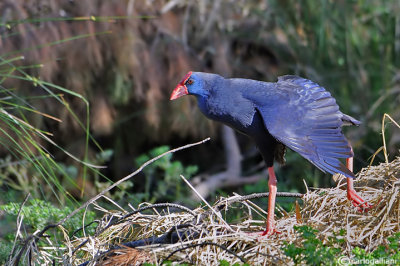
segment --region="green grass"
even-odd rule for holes
[[[84,192],[77,184],[77,170],[60,162],[58,158],[60,154],[73,160],[81,169],[80,173],[84,183],[89,175],[100,176],[95,160],[90,161],[88,155],[89,143],[103,152],[100,147],[90,134],[89,129],[89,103],[82,95],[64,87],[48,82],[30,73],[35,73],[35,69],[43,67],[40,63],[28,65],[24,65],[24,57],[20,55],[27,51],[49,47],[103,33],[81,35],[46,43],[41,46],[30,47],[23,50],[16,50],[0,56],[0,149],[8,155],[0,160],[0,192],[3,196],[0,200],[0,208],[6,215],[7,219],[2,219],[1,223],[2,229],[0,259],[1,263],[5,263],[9,256],[14,256],[20,249],[21,240],[51,224],[57,223],[73,211],[79,204],[76,200],[67,190],[73,188],[80,191],[82,197]],[[54,103],[61,110],[63,108],[73,122],[79,125],[85,137],[83,145],[84,155],[79,158],[54,141],[52,132],[47,131],[43,125],[48,122],[57,124],[64,123],[60,119],[42,111],[44,105]],[[71,233],[82,226],[83,220],[83,213],[81,212],[67,221],[60,227],[48,231],[44,239],[33,239],[37,246],[47,245],[51,242],[56,247],[61,247],[64,233]],[[70,101],[81,101],[85,107],[83,121],[71,106]],[[20,21],[5,21],[7,27],[17,35],[13,28],[18,24],[31,23],[34,29],[39,21],[22,20]],[[87,211],[84,218],[87,223],[94,220],[94,212]],[[26,196],[31,199],[21,208],[21,201]],[[53,254],[59,257],[63,254],[56,248]],[[2,38],[13,38],[15,34],[2,35]],[[94,229],[90,226],[85,232],[92,234]],[[10,87],[10,84],[18,84],[18,88]],[[16,244],[13,255],[11,248],[13,244]],[[78,231],[76,235],[81,235],[83,231]],[[22,227],[16,229],[17,224]]]
[[[20,228],[16,228],[11,232],[4,236],[4,239],[0,243],[0,263],[4,265],[11,254],[13,244],[16,244],[18,249],[18,243],[13,242],[16,239],[16,233],[17,231],[19,236],[24,235],[28,235],[41,230],[46,226],[50,224],[54,224],[61,220],[73,211],[70,207],[60,207],[44,201],[36,199],[31,199],[23,206],[19,203],[9,203],[4,205],[0,205],[0,209],[11,219],[19,220],[21,223]],[[89,224],[95,219],[95,213],[92,211],[85,211],[83,210],[67,221],[61,226],[47,232],[45,241],[36,241],[36,245],[40,247],[48,247],[51,242],[54,246],[54,250],[50,251],[48,255],[51,255],[55,257],[61,257],[63,254],[63,249],[64,245],[60,241],[66,238],[65,234],[67,234],[69,238],[83,236],[82,224]],[[92,224],[84,228],[85,234],[94,235],[96,224]]]
[[[378,246],[377,248],[370,252],[366,252],[364,249],[357,247],[352,250],[353,257],[349,258],[345,255],[346,253],[342,246],[346,244],[344,238],[346,232],[343,230],[337,235],[328,238],[325,244],[317,237],[318,230],[315,229],[309,226],[296,226],[294,228],[296,232],[300,233],[300,237],[290,244],[285,243],[283,248],[285,255],[291,258],[295,265],[343,265],[343,263],[352,261],[359,265],[371,265],[368,263],[374,261],[380,264],[385,262],[382,261],[391,261],[391,264],[396,264],[400,263],[400,253],[398,252],[400,248],[400,233],[397,233],[387,239],[388,240],[388,244]]]

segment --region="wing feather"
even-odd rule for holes
[[[340,173],[348,177],[354,178],[354,174],[345,167],[339,159],[352,157],[353,153],[349,144],[342,132],[341,128],[343,124],[342,118],[344,115],[340,112],[335,100],[327,90],[317,84],[309,80],[295,76],[280,77],[274,88],[276,94],[273,102],[261,98],[255,99],[257,109],[263,119],[264,123],[270,134],[278,140],[310,161],[321,170],[333,174]]]

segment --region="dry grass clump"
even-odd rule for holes
[[[364,213],[357,211],[349,202],[346,197],[345,183],[345,179],[340,180],[337,187],[332,189],[318,189],[304,195],[304,209],[302,210],[304,221],[311,226],[320,230],[320,235],[327,238],[342,229],[346,229],[346,240],[348,247],[347,251],[350,251],[352,247],[359,246],[364,248],[369,252],[384,242],[386,238],[400,231],[400,195],[399,191],[400,185],[400,159],[398,158],[388,164],[384,163],[377,166],[365,168],[358,174],[358,178],[355,181],[355,189],[370,203],[374,206],[372,210]]]
[[[163,206],[143,204],[147,210],[121,213],[108,213],[98,229],[98,234],[80,247],[80,255],[71,257],[75,263],[87,260],[97,261],[101,265],[132,265],[147,262],[159,264],[166,260],[189,263],[197,265],[218,265],[222,259],[232,264],[245,262],[252,265],[293,264],[290,258],[286,257],[282,250],[283,246],[300,240],[293,227],[301,222],[319,230],[317,237],[324,242],[331,237],[336,237],[343,228],[346,233],[343,237],[344,243],[340,247],[350,258],[353,247],[360,247],[370,251],[385,243],[388,236],[400,231],[400,157],[388,164],[385,163],[364,169],[359,173],[355,185],[356,190],[374,207],[367,212],[359,212],[347,199],[344,178],[339,181],[335,188],[309,190],[304,194],[302,208],[300,212],[281,213],[281,217],[277,220],[277,228],[281,233],[265,238],[253,233],[264,230],[265,212],[251,202],[238,195],[228,198],[222,198],[212,206],[213,210],[200,207],[194,210],[172,211],[171,205],[166,204],[161,212],[157,207]],[[241,208],[243,212],[242,221],[228,225],[222,218],[223,214],[233,208]],[[117,249],[105,254],[104,252],[120,243],[124,243],[131,241],[126,248]],[[76,239],[69,243],[70,250],[74,249],[86,239]],[[110,223],[117,217],[119,222]]]

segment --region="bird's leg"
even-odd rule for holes
[[[269,176],[268,185],[269,189],[268,206],[268,212],[266,225],[266,229],[262,234],[262,236],[268,235],[272,235],[273,233],[277,233],[275,226],[274,216],[275,204],[277,189],[277,179],[273,167],[269,167],[268,170]]]
[[[353,157],[349,157],[351,158],[347,158],[346,161],[346,165],[348,169],[352,172],[353,172]]]
[[[362,211],[366,211],[372,207],[372,205],[367,202],[361,197],[358,195],[354,189],[353,184],[353,178],[347,177],[347,198],[351,201],[354,206],[358,208],[358,210]],[[353,172],[353,157],[351,157],[346,159],[346,165],[348,169],[352,172]]]

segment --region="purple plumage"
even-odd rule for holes
[[[193,72],[190,76],[194,83],[187,86],[188,93],[196,95],[200,110],[209,118],[226,124],[252,138],[255,142],[266,162],[268,167],[272,166],[277,145],[281,143],[298,153],[322,170],[332,174],[340,173],[348,177],[355,177],[337,158],[348,158],[353,156],[350,145],[343,134],[341,128],[344,124],[343,120],[350,121],[357,126],[360,122],[340,112],[335,100],[324,88],[309,80],[295,76],[284,76],[279,78],[278,82],[274,83],[263,82],[245,79],[226,79],[218,75],[198,72]]]
[[[189,72],[173,91],[170,99],[173,100],[188,94],[196,96],[199,108],[204,115],[211,119],[221,122],[246,135],[253,139],[266,163],[270,173],[269,188],[276,192],[276,178],[273,169],[274,159],[282,163],[286,146],[295,151],[308,160],[321,170],[333,174],[339,173],[345,175],[350,183],[354,177],[353,171],[341,163],[340,158],[352,159],[353,155],[352,148],[342,132],[342,125],[357,125],[361,123],[350,116],[344,114],[340,111],[335,99],[321,86],[309,80],[295,76],[281,76],[276,83],[258,81],[247,79],[227,79],[219,75],[199,72]],[[366,203],[351,188],[349,197],[358,204]],[[274,223],[269,211],[266,234],[271,234],[274,230],[273,226],[268,227],[268,223]],[[275,197],[271,198],[271,191],[269,210],[273,210]]]

